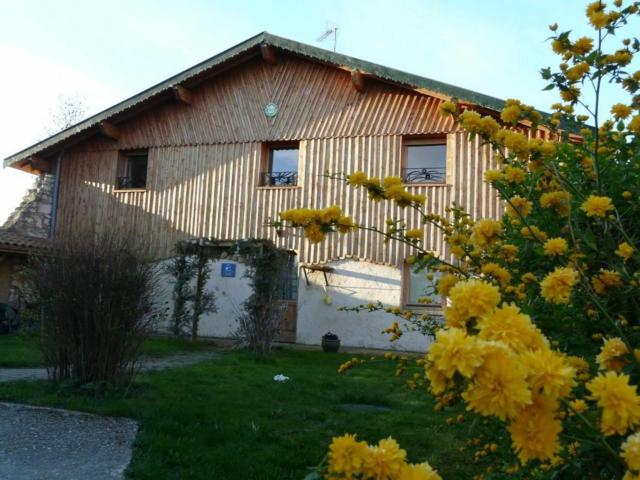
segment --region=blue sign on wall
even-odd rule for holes
[[[235,277],[236,275],[236,264],[234,263],[222,263],[221,266],[221,276],[224,277]]]

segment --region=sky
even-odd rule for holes
[[[88,108],[87,115],[96,113],[260,32],[265,31],[309,44],[331,49],[332,41],[316,42],[329,23],[338,25],[337,52],[449,83],[501,98],[517,98],[545,111],[557,99],[555,93],[541,91],[545,85],[538,73],[541,67],[558,65],[557,57],[550,52],[548,25],[557,21],[561,30],[573,30],[576,35],[589,34],[583,14],[586,2],[579,0],[482,0],[238,0],[233,1],[209,0],[113,0],[107,3],[90,0],[0,0],[0,158],[4,158],[46,137],[52,114],[61,96],[80,96]],[[0,170],[0,225],[18,204],[35,177],[12,169]]]

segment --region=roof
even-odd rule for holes
[[[4,159],[4,166],[19,166],[32,157],[40,156],[47,157],[55,154],[68,146],[81,141],[98,132],[101,122],[108,121],[118,122],[133,115],[137,112],[173,96],[172,89],[179,85],[192,86],[207,78],[207,74],[227,67],[234,62],[257,54],[261,45],[267,45],[289,53],[323,63],[359,71],[369,76],[410,88],[424,90],[470,103],[493,110],[502,110],[505,101],[496,98],[428,78],[412,74],[284,38],[263,32],[227,50],[129,98],[58,133]]]
[[[50,242],[48,239],[33,237],[20,234],[4,229],[0,229],[0,252],[9,252],[26,253],[31,251],[46,250],[51,247]]]

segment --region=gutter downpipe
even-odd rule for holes
[[[61,150],[57,156],[56,162],[55,175],[54,186],[52,194],[51,218],[50,225],[49,239],[53,239],[55,235],[57,216],[58,196],[60,180],[61,163],[63,158],[64,150]]]

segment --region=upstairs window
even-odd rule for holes
[[[138,151],[134,152],[122,152],[119,159],[118,178],[117,176],[116,188],[119,190],[145,189],[147,185],[147,177],[148,155],[148,151]]]
[[[298,185],[299,143],[291,144],[267,145],[264,151],[263,170],[261,177],[261,185],[266,186],[279,187],[294,186]]]
[[[416,273],[411,265],[405,264],[404,287],[404,302],[406,306],[413,307],[441,307],[443,303],[442,297],[436,293],[435,287],[438,279],[441,275],[440,272],[431,272],[424,269]],[[426,303],[422,300],[427,297],[431,299],[431,303]]]
[[[439,139],[437,140],[407,140],[404,144],[404,162],[402,172],[403,181],[408,184],[442,183],[446,183],[446,143],[445,139]]]

